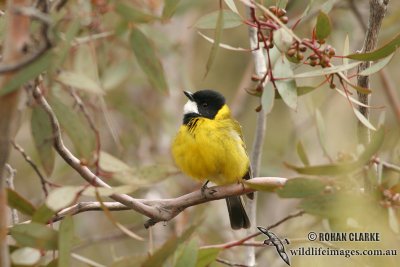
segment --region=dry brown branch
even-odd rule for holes
[[[175,198],[150,200],[144,199],[135,199],[135,201],[139,202],[143,205],[156,209],[157,213],[153,215],[149,216],[151,219],[146,222],[145,226],[149,227],[160,221],[168,221],[173,218],[185,209],[189,207],[212,201],[226,198],[227,196],[240,195],[246,194],[255,191],[244,184],[233,184],[231,185],[210,187],[203,191],[201,189]],[[97,210],[101,210],[100,202],[81,202],[60,211],[53,219],[54,222],[60,220],[67,215],[74,215],[83,212]],[[257,178],[252,178],[263,184],[278,188],[283,186],[287,179],[278,177],[259,177]],[[110,210],[127,210],[132,208],[123,203],[111,202],[104,202],[105,206]]]
[[[226,198],[228,196],[239,195],[254,192],[254,190],[243,184],[231,184],[233,185],[223,186],[211,187],[203,191],[199,190],[173,199],[151,200],[136,199],[126,194],[114,194],[109,197],[132,209],[150,218],[145,224],[145,227],[150,227],[158,222],[171,220],[187,207],[196,205],[214,200]],[[92,172],[88,167],[82,164],[78,158],[74,156],[64,144],[61,134],[59,123],[51,107],[41,92],[39,87],[33,88],[33,97],[44,110],[48,114],[52,127],[54,139],[53,141],[55,149],[62,158],[90,184],[94,186],[110,188],[111,187],[99,177]],[[283,186],[287,179],[276,177],[266,177],[262,178],[257,178],[263,183],[272,187],[279,187]]]
[[[360,53],[364,53],[372,51],[377,47],[378,37],[381,26],[382,21],[385,16],[389,0],[369,0],[370,10],[368,26],[366,33],[363,46]],[[369,129],[364,126],[360,121],[358,124],[358,138],[360,143],[366,144],[370,142],[370,133]],[[357,81],[357,85],[365,88],[369,88],[369,76],[358,76]],[[359,101],[369,106],[369,95],[357,92]],[[366,61],[360,64],[358,68],[358,73],[366,69],[370,66],[371,62]],[[359,106],[359,111],[369,120],[369,110],[365,107]]]

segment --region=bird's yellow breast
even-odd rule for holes
[[[186,174],[198,180],[209,180],[217,184],[227,184],[236,182],[241,180],[248,170],[249,166],[249,161],[241,135],[239,124],[229,116],[229,108],[225,105],[216,116],[214,120],[201,117],[194,118],[186,125],[182,125],[172,145],[172,153],[175,161],[179,168]]]

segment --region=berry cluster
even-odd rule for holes
[[[286,15],[286,10],[275,6],[271,6],[268,8],[271,13],[275,14],[275,16],[279,18],[282,23],[287,24],[289,20],[289,19]],[[266,21],[271,20],[270,16],[266,13],[265,14],[264,12],[263,17],[260,18],[260,20],[264,20]]]
[[[286,54],[289,58],[296,59],[300,61],[304,59],[304,54],[307,50],[307,45],[313,47],[311,54],[307,58],[308,64],[313,67],[318,65],[322,67],[322,68],[329,67],[331,58],[336,55],[335,49],[331,45],[327,45],[322,48],[321,46],[317,47],[315,46],[315,42],[305,37],[300,44],[296,41],[291,45]],[[324,43],[324,40],[320,41],[317,41],[319,44]]]

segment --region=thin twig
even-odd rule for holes
[[[13,141],[11,141],[12,144],[15,149],[19,151],[25,160],[33,169],[40,179],[42,190],[46,198],[47,198],[48,194],[47,184],[50,183],[44,176],[41,172],[38,167],[33,161],[26,153],[23,148]]]
[[[239,240],[220,244],[203,246],[200,248],[214,248],[229,249],[233,247],[240,246],[245,243],[249,240],[253,238],[262,234],[261,232],[257,232],[249,235]],[[268,230],[272,229],[291,219],[301,216],[306,212],[302,210],[291,214],[290,214],[277,222],[265,228]]]
[[[6,164],[5,163],[5,167],[8,173],[8,175],[6,178],[6,183],[7,187],[13,190],[15,190],[14,184],[14,180],[16,172],[17,171],[10,166],[12,165]],[[17,210],[13,208],[11,208],[11,214],[12,224],[14,225],[18,223],[19,223],[19,218]]]
[[[252,267],[255,265],[247,265],[243,264],[233,263],[227,260],[221,258],[217,258],[216,261],[223,264],[227,266],[238,267]]]
[[[390,170],[392,170],[400,173],[400,166],[394,165],[394,164],[383,161],[376,157],[371,160],[375,163],[381,164],[381,165]]]

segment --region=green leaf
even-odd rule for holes
[[[235,4],[234,0],[224,0],[226,4],[229,8],[232,11],[237,14],[239,14],[238,10]]]
[[[224,13],[220,10],[219,9],[218,15],[216,28],[215,33],[214,43],[213,43],[206,65],[206,71],[204,77],[206,77],[211,68],[212,65],[217,54],[218,48],[219,46],[222,33],[222,30],[224,25],[223,16],[224,18]]]
[[[144,72],[147,76],[151,85],[162,92],[168,92],[168,86],[165,77],[163,68],[159,59],[157,58],[153,48],[153,46],[146,36],[137,28],[134,28],[131,33],[130,38],[130,42],[135,55],[140,66]]]
[[[98,194],[101,196],[110,196],[114,194],[127,194],[132,193],[138,189],[139,189],[139,186],[132,184],[127,184],[129,185],[115,186],[111,188],[99,187],[89,187],[85,189],[82,193],[82,195],[94,197]]]
[[[151,185],[169,176],[178,172],[176,168],[172,165],[160,164],[145,166],[138,168],[132,168],[122,161],[111,155],[103,151],[102,150],[100,154],[99,165],[102,171],[108,173],[115,179],[122,183],[131,185],[135,185],[140,187],[144,186]]]
[[[317,18],[316,29],[316,35],[317,39],[322,40],[326,39],[330,34],[331,30],[331,23],[329,18],[327,14],[323,12],[320,12]]]
[[[219,24],[218,21],[222,19],[222,24],[221,29],[225,29],[237,27],[241,25],[242,25],[242,21],[241,17],[237,14],[229,10],[223,10],[221,11],[219,10],[202,16],[193,26],[199,29],[217,29]]]
[[[164,3],[164,7],[162,13],[162,18],[165,19],[170,19],[173,15],[177,9],[178,6],[180,2],[180,0],[165,0]]]
[[[375,63],[370,67],[364,70],[357,74],[363,76],[367,76],[375,73],[381,70],[382,69],[390,62],[394,55],[394,53],[390,55],[376,63]]]
[[[192,239],[188,244],[182,244],[184,247],[181,254],[179,255],[175,264],[175,267],[196,267],[197,257],[199,248],[198,243],[196,239]]]
[[[203,248],[205,249],[200,249],[198,252],[196,267],[206,267],[210,266],[210,264],[214,262],[218,256],[222,249],[220,248]]]
[[[292,35],[288,33],[285,29],[281,28],[273,32],[273,41],[280,52],[285,53],[288,49],[292,43],[293,39]]]
[[[169,239],[157,250],[151,255],[148,258],[141,266],[143,267],[147,267],[162,266],[165,262],[175,251],[179,245],[187,240],[192,234],[196,228],[197,228],[198,224],[195,224],[190,227],[184,231],[182,235],[180,237],[176,237],[174,236]]]
[[[375,133],[372,137],[370,142],[366,148],[361,154],[358,158],[359,165],[363,165],[370,161],[372,157],[373,156],[378,152],[384,141],[384,136],[385,136],[383,127],[380,127]]]
[[[11,253],[11,260],[13,264],[14,267],[14,265],[21,266],[31,266],[36,265],[39,261],[41,257],[41,254],[39,250],[33,248],[27,247],[23,247],[17,249]]]
[[[58,232],[44,225],[32,222],[27,224],[18,224],[13,226],[10,231],[12,237],[16,240],[19,245],[23,246],[27,246],[40,249],[49,250],[53,250],[57,249],[58,245],[57,241],[58,237]]]
[[[296,148],[297,148],[297,153],[300,159],[305,166],[309,166],[310,164],[309,165],[309,160],[307,154],[303,145],[301,141],[298,141]]]
[[[351,172],[357,169],[362,167],[371,160],[371,157],[376,154],[379,149],[382,145],[384,140],[384,129],[380,128],[375,134],[366,148],[356,161],[344,163],[338,163],[322,165],[299,167],[286,163],[285,164],[288,168],[292,169],[299,173],[303,174],[312,175],[339,175]]]
[[[327,195],[321,194],[323,195],[318,195],[314,197],[306,198],[301,202],[299,207],[305,211],[307,213],[324,217],[331,218],[335,218],[337,205],[338,197],[336,194],[325,194]]]
[[[57,212],[62,209],[69,206],[75,202],[77,198],[78,193],[82,191],[83,189],[82,187],[72,186],[63,186],[52,190],[46,200],[46,205],[52,210],[56,212]]]
[[[159,19],[158,17],[144,12],[131,6],[126,5],[121,3],[118,3],[115,8],[116,12],[122,16],[124,18],[129,21],[131,21],[137,23],[148,23]]]
[[[302,73],[296,74],[292,76],[285,76],[283,77],[292,78],[308,78],[322,76],[343,71],[348,70],[355,67],[361,63],[359,62],[354,62],[356,63],[351,63],[347,65],[340,65],[332,67],[321,69],[316,70]]]
[[[312,196],[320,194],[324,190],[325,186],[320,180],[307,178],[294,178],[288,180],[285,184],[283,188],[281,188],[276,191],[278,195],[282,198],[303,198]]]
[[[376,129],[366,117],[355,107],[353,107],[353,111],[360,122],[365,126],[371,130],[376,131]]]
[[[106,91],[109,90],[117,88],[131,75],[130,68],[131,70],[131,65],[130,63],[125,61],[126,62],[120,62],[110,67],[105,70],[102,76],[102,86]]]
[[[59,52],[57,53],[57,57],[55,57],[54,62],[54,66],[58,67],[62,65],[66,58],[69,54],[70,50],[73,40],[79,32],[80,28],[80,20],[72,20],[69,24],[66,32],[65,33],[65,41],[59,45]]]
[[[47,224],[52,217],[56,213],[48,207],[46,206],[48,205],[44,204],[43,205],[39,207],[35,213],[32,218],[32,222],[34,222],[42,224]]]
[[[279,93],[283,100],[290,108],[295,109],[297,108],[297,92],[295,80],[290,78],[291,79],[281,79],[275,80],[275,84]],[[291,76],[293,75],[293,71],[291,67],[290,62],[283,56],[282,60],[278,60],[275,64],[274,68],[273,73],[275,77],[280,77]]]
[[[31,122],[31,131],[33,138],[34,143],[39,156],[40,161],[47,175],[50,176],[53,172],[55,161],[55,153],[53,147],[53,134],[49,116],[47,114],[41,107],[35,106],[32,111]]]
[[[275,94],[275,90],[272,84],[272,82],[268,81],[265,86],[261,97],[262,111],[264,112],[264,116],[265,115],[269,114],[272,110],[274,104]]]
[[[316,121],[318,136],[322,149],[326,157],[330,158],[330,156],[327,148],[326,139],[326,133],[324,120],[318,108],[315,111]]]
[[[31,216],[35,213],[36,209],[32,203],[31,203],[17,192],[9,188],[7,188],[7,192],[8,204],[11,208],[15,209],[22,213],[26,215]]]
[[[74,225],[73,220],[71,216],[66,216],[62,221],[60,225],[59,232],[59,237],[58,241],[59,253],[58,267],[67,267],[71,266],[71,260],[70,262],[71,254],[70,256],[73,243],[74,235]]]
[[[95,135],[88,123],[84,118],[81,113],[75,111],[70,107],[67,106],[63,103],[54,95],[48,98],[48,100],[56,115],[62,128],[66,133],[71,140],[78,155],[82,159],[88,160],[92,159],[92,154],[95,149]]]
[[[298,87],[297,88],[297,95],[300,96],[307,94],[313,91],[319,87],[309,86],[300,86]],[[276,95],[275,93],[275,98],[278,99],[282,99],[282,98],[279,93],[279,91]]]
[[[70,71],[62,71],[58,76],[56,79],[63,84],[69,86],[74,87],[72,88],[77,89],[85,91],[85,92],[97,95],[104,95],[105,92],[103,90],[100,85],[90,78],[86,76],[82,73],[78,73]]]
[[[13,78],[8,81],[4,86],[4,87],[0,89],[0,96],[10,93],[17,89],[21,86],[30,81],[34,79],[51,66],[53,55],[51,52],[47,52],[32,63],[18,71]]]
[[[393,53],[400,45],[400,34],[398,34],[395,38],[388,43],[381,47],[371,52],[365,53],[359,53],[347,55],[346,57],[352,59],[362,61],[375,61],[386,57]]]
[[[338,0],[327,0],[321,7],[321,11],[325,13],[326,14],[327,14],[332,10],[333,6]]]
[[[115,157],[103,151],[101,151],[99,157],[99,165],[102,171],[110,172],[111,173],[118,172],[127,171],[131,169],[131,167],[122,161]]]
[[[360,166],[354,162],[350,162],[352,163],[339,163],[322,165],[299,167],[286,163],[285,164],[288,168],[292,169],[301,174],[314,175],[339,175],[343,174],[348,173],[355,170],[356,168]]]

